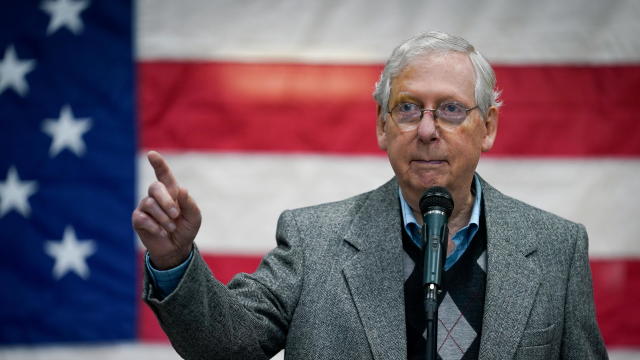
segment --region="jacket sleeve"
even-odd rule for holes
[[[577,239],[572,260],[567,287],[565,310],[565,318],[561,349],[561,358],[566,359],[608,359],[607,353],[597,324],[593,296],[592,280],[588,256],[588,239],[586,231],[583,225],[576,225]]]
[[[304,256],[301,238],[291,212],[285,212],[280,216],[276,235],[277,247],[265,256],[254,274],[238,274],[226,287],[214,277],[197,250],[176,290],[160,301],[155,294],[156,290],[145,275],[144,299],[154,312],[177,352],[186,359],[268,359],[283,348],[290,320],[301,291]]]

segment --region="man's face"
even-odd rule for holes
[[[467,200],[472,180],[481,152],[489,150],[493,144],[497,127],[497,109],[491,108],[486,122],[478,109],[470,111],[466,120],[456,126],[442,126],[440,119],[434,120],[430,112],[426,112],[417,129],[403,132],[387,113],[391,109],[400,103],[413,103],[425,108],[434,109],[444,102],[457,102],[468,108],[475,107],[475,76],[471,62],[466,54],[455,52],[427,54],[413,59],[392,82],[388,109],[378,109],[377,134],[379,146],[388,153],[389,160],[405,197],[411,206],[416,210],[419,199],[424,190],[432,186],[445,186],[452,194],[455,200]]]

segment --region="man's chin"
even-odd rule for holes
[[[406,199],[406,200],[411,201],[417,202],[424,192],[428,189],[435,186],[439,186],[443,187],[448,188],[446,179],[442,177],[430,177],[426,178],[412,179],[405,184],[398,182],[401,188]]]
[[[411,181],[412,187],[421,193],[430,188],[436,186],[447,187],[448,183],[446,176],[439,174],[423,174],[417,177]]]

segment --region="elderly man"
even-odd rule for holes
[[[442,359],[599,359],[607,357],[595,318],[585,227],[504,196],[474,173],[481,153],[491,149],[497,132],[499,104],[494,72],[486,60],[464,39],[436,31],[417,35],[396,48],[387,62],[374,93],[377,104],[377,137],[380,148],[386,151],[396,177],[377,189],[342,201],[284,212],[279,219],[276,236],[277,247],[266,255],[255,274],[238,274],[226,287],[214,278],[193,244],[201,219],[196,203],[178,183],[160,154],[149,152],[149,160],[158,178],[132,215],[133,225],[148,250],[144,295],[177,350],[184,358],[233,359],[266,359],[284,348],[286,359],[422,359],[425,355],[425,319],[422,294],[421,217],[418,203],[424,190],[436,185],[448,188],[456,205],[449,220],[449,235],[439,312],[438,353]]]

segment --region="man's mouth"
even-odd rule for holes
[[[444,160],[412,160],[415,162],[421,164],[434,165],[438,165],[446,163],[446,161]]]

